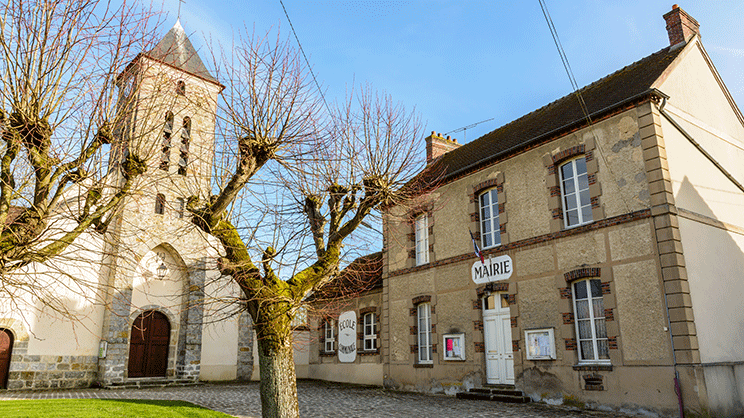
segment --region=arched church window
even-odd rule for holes
[[[183,119],[183,123],[181,133],[181,140],[180,155],[178,171],[178,175],[186,175],[186,173],[189,155],[189,146],[191,131],[191,120],[188,116]]]
[[[179,80],[177,83],[177,87],[176,92],[178,95],[185,95],[186,87],[185,83],[183,80]]]
[[[162,145],[161,156],[160,169],[167,171],[168,169],[170,158],[171,138],[173,129],[174,117],[173,113],[169,110],[166,114],[165,125],[163,130]]]
[[[185,207],[185,199],[180,197],[175,199],[175,205],[176,217],[178,218],[182,218],[184,217]]]
[[[155,208],[155,213],[158,214],[164,214],[165,204],[165,198],[164,194],[160,193],[158,193],[156,197]]]

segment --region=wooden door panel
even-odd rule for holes
[[[170,327],[169,321],[165,315],[156,311],[148,311],[140,315],[133,324],[130,342],[129,377],[165,377],[167,372]]]
[[[13,344],[13,335],[8,329],[0,329],[0,388],[6,389]]]
[[[144,365],[145,367],[145,350],[146,346],[142,343],[136,344],[134,343],[130,345],[128,377],[143,377],[145,374]]]

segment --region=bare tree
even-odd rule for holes
[[[12,274],[32,263],[47,262],[70,249],[70,245],[86,231],[105,231],[118,205],[131,190],[136,177],[146,169],[145,159],[132,153],[116,168],[117,175],[106,175],[105,157],[120,125],[117,114],[117,76],[138,52],[145,50],[155,35],[150,28],[153,14],[149,9],[125,3],[114,6],[104,1],[47,0],[43,1],[0,0],[0,227],[0,284],[7,295],[19,290],[33,293],[48,285],[47,281],[36,282],[32,277]]]
[[[218,148],[216,162],[217,193],[206,201],[191,199],[188,206],[196,225],[219,239],[225,250],[220,266],[221,272],[232,277],[242,291],[243,303],[252,317],[258,338],[263,417],[298,417],[296,379],[292,350],[292,320],[311,294],[336,278],[345,254],[351,252],[343,246],[365,223],[381,205],[398,203],[403,185],[420,169],[414,149],[422,134],[419,119],[387,95],[375,93],[367,86],[349,95],[348,99],[329,114],[308,78],[309,73],[297,51],[286,42],[269,42],[266,38],[248,34],[218,60],[218,78],[226,83],[218,124]]]

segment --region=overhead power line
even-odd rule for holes
[[[601,144],[596,134],[592,128],[593,122],[589,113],[588,108],[581,94],[579,86],[575,78],[565,51],[561,43],[556,29],[544,0],[538,0],[554,41],[564,67],[572,87],[577,98],[582,112],[587,122],[587,126],[594,139],[597,151],[601,159],[604,163],[613,180],[617,178],[612,169],[608,163],[602,150]],[[621,191],[617,181],[611,181],[616,189],[623,203],[628,211],[630,211],[630,207],[625,197]],[[645,207],[649,205],[644,203]]]
[[[579,86],[575,78],[566,54],[558,36],[557,31],[550,15],[544,0],[539,0],[541,8],[556,46],[565,70],[575,94],[576,94],[578,100],[582,111],[589,124],[591,124],[591,118],[589,114],[588,109],[580,92],[579,91]]]
[[[290,28],[298,44],[301,53],[307,65],[311,75],[317,87],[322,100],[329,114],[332,114],[330,109],[326,101],[325,96],[319,84],[312,68],[302,46],[298,36],[294,28],[285,6],[282,0],[280,0],[280,3],[290,26]]]

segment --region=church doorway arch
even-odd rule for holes
[[[7,386],[8,376],[13,344],[13,335],[11,331],[0,327],[0,389],[5,389]]]
[[[141,377],[165,377],[167,372],[170,328],[170,323],[163,313],[153,310],[141,313],[135,320],[131,330],[128,372],[128,377],[132,378]]]

